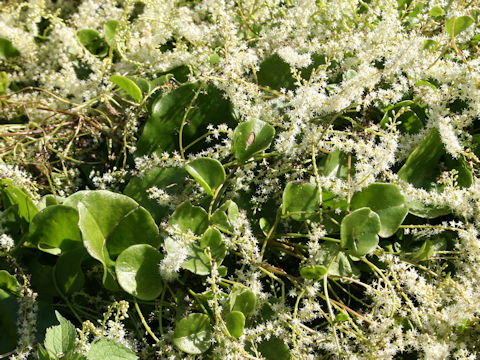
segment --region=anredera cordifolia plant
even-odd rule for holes
[[[480,153],[478,52],[480,9],[475,1],[412,0],[332,1],[184,1],[166,0],[79,2],[29,0],[0,4],[0,292],[0,356],[12,359],[281,359],[470,359],[478,357],[480,253],[478,234],[480,191],[478,166]]]

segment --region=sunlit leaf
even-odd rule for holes
[[[319,209],[319,191],[316,185],[310,183],[294,182],[289,182],[284,189],[282,200],[282,212],[283,216],[288,216],[298,221],[301,221],[309,219],[313,217]]]
[[[274,137],[275,133],[274,127],[260,120],[255,119],[240,124],[235,128],[232,144],[232,150],[239,163],[243,163],[253,156],[254,154],[267,149],[270,145]]]
[[[143,95],[141,90],[134,81],[133,81],[126,77],[118,75],[113,75],[108,79],[123,90],[129,95],[137,102],[141,102],[142,98],[143,100]]]
[[[348,249],[350,254],[357,257],[361,257],[369,253],[375,249],[378,244],[378,235],[381,225],[379,216],[368,207],[364,207],[356,210],[344,217],[341,224],[341,246]]]
[[[159,272],[159,264],[163,257],[158,250],[147,244],[139,244],[131,246],[122,252],[117,258],[115,268],[118,281],[123,290],[136,297],[143,300],[153,300],[159,296],[163,288],[163,282]]]
[[[209,349],[211,345],[212,332],[212,328],[210,324],[210,320],[207,315],[198,313],[193,313],[177,322],[176,325],[173,336],[173,342],[176,347],[185,353],[194,354],[199,354],[203,353]]]
[[[216,189],[222,185],[226,178],[225,171],[221,163],[217,160],[209,158],[199,158],[192,161],[185,165],[185,169],[205,190],[209,194],[213,196]]]

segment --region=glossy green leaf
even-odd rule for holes
[[[115,287],[115,279],[114,264],[111,257],[120,253],[131,245],[142,243],[158,248],[160,244],[160,238],[158,229],[149,213],[129,197],[103,190],[91,191],[80,197],[77,206],[79,213],[79,226],[82,233],[84,245],[91,256],[101,262],[104,267],[104,283],[107,288]]]
[[[208,215],[204,209],[196,206],[192,206],[190,202],[184,202],[178,207],[172,215],[170,219],[170,225],[177,225],[181,231],[185,232],[189,229],[195,234],[200,235],[204,233],[208,226]]]
[[[359,192],[355,193],[351,200],[351,209],[353,210],[365,207],[369,208],[379,216],[381,225],[378,235],[382,237],[389,237],[393,235],[402,223],[408,212],[408,207],[404,197],[397,186],[393,184],[379,183],[373,183]]]
[[[59,312],[55,311],[56,316],[60,324],[60,325],[55,326],[48,329],[47,330],[44,343],[45,347],[49,354],[55,358],[60,354],[65,354],[69,352],[74,349],[75,343],[75,339],[76,335],[75,326],[68,320],[62,316]]]
[[[9,83],[8,76],[6,72],[5,71],[1,71],[0,74],[0,95],[2,95],[6,93],[8,89]]]
[[[208,275],[211,271],[211,266],[209,258],[205,253],[207,246],[210,250],[210,256],[215,260],[217,264],[221,264],[226,254],[226,247],[222,239],[221,233],[216,228],[209,228],[203,235],[199,243],[197,244],[191,244],[188,250],[189,256],[187,260],[182,265],[182,267],[198,275]]]
[[[82,263],[88,256],[87,250],[83,247],[75,248],[62,254],[57,261],[54,268],[54,274],[59,290],[64,294],[70,294],[79,291],[83,288],[85,281],[85,277],[81,267]]]
[[[455,16],[449,19],[445,22],[445,27],[448,34],[452,37],[454,37],[465,30],[476,21],[470,16],[466,15],[465,16],[455,17]]]
[[[275,129],[270,125],[260,120],[255,119],[239,124],[236,128],[233,135],[232,148],[234,154],[239,163],[243,163],[253,156],[254,154],[267,149],[270,145],[275,135]]]
[[[160,167],[147,172],[144,176],[132,178],[124,190],[124,194],[134,199],[143,207],[149,211],[154,218],[157,224],[158,224],[171,214],[171,210],[168,204],[161,204],[155,199],[150,199],[147,190],[154,186],[165,191],[169,196],[177,196],[178,194],[185,193],[185,184],[187,176],[187,172],[182,168],[175,167],[169,168],[164,168]]]
[[[79,217],[77,209],[67,206],[61,205],[47,206],[35,216],[30,224],[29,235],[29,241],[38,246],[39,249],[53,255],[58,255],[72,249],[79,247],[83,247],[82,236],[78,224]]]
[[[216,189],[220,187],[225,180],[226,176],[225,171],[221,163],[217,160],[209,158],[199,158],[192,161],[185,165],[185,169],[205,190],[209,194],[213,196]]]
[[[430,15],[434,17],[439,17],[445,15],[445,13],[444,9],[438,6],[435,6],[430,9],[429,14]]]
[[[108,52],[108,47],[107,43],[103,40],[98,32],[94,30],[90,29],[82,29],[77,32],[77,36],[81,44],[91,53],[99,57],[105,57]]]
[[[11,41],[5,38],[1,37],[0,38],[0,60],[7,60],[10,58],[20,55],[20,52],[13,46]]]
[[[198,313],[193,313],[177,322],[176,325],[173,336],[173,342],[176,347],[185,353],[194,354],[199,354],[203,353],[209,349],[211,345],[212,332],[212,328],[210,324],[210,320],[207,315]]]
[[[258,349],[262,355],[264,357],[268,360],[290,360],[291,356],[288,346],[284,342],[284,341],[277,337],[273,336],[267,340],[264,340],[258,344]]]
[[[124,91],[129,95],[137,102],[141,102],[143,98],[143,95],[141,90],[134,81],[133,81],[126,77],[118,75],[113,75],[108,79]]]
[[[111,45],[112,41],[115,36],[117,29],[118,25],[118,21],[114,20],[108,20],[104,25],[104,34],[105,40],[107,43],[107,44]]]
[[[337,149],[338,150],[331,151],[326,158],[324,163],[322,167],[322,173],[326,176],[334,176],[341,179],[346,179],[348,175],[348,154],[345,153]],[[354,162],[352,157],[352,170],[353,168],[353,162]]]
[[[375,249],[378,244],[378,235],[381,225],[379,216],[368,207],[364,207],[356,210],[345,216],[341,223],[341,247],[348,249],[350,254],[357,257],[361,257],[369,253]]]
[[[311,218],[319,211],[319,191],[316,185],[310,183],[294,182],[289,182],[284,189],[282,200],[282,215],[285,217],[289,216],[298,221],[306,220]]]
[[[34,216],[37,214],[38,210],[36,206],[28,194],[24,190],[19,187],[14,185],[12,181],[8,179],[0,180],[0,198],[4,208],[15,207],[15,211],[20,219],[26,223],[30,223]]]
[[[254,311],[256,304],[256,298],[254,294],[251,290],[234,290],[230,295],[230,312],[235,311],[239,311],[243,313],[247,317]]]
[[[163,282],[159,272],[159,264],[163,257],[159,251],[151,246],[146,244],[138,244],[130,247],[123,251],[117,258],[115,268],[118,281],[123,290],[132,295],[142,300],[153,300],[159,296],[163,288]]]
[[[243,313],[239,311],[233,311],[228,313],[224,316],[224,320],[227,328],[229,332],[233,337],[238,338],[242,335],[244,330],[245,324],[245,317]]]
[[[327,272],[327,268],[324,266],[314,265],[312,266],[306,266],[301,268],[300,270],[300,274],[303,278],[313,280],[320,280]]]
[[[104,338],[93,342],[87,354],[87,360],[137,360],[138,358],[133,351],[121,344],[113,340]]]
[[[232,113],[231,103],[224,97],[222,92],[213,86],[206,87],[193,102],[196,93],[199,89],[199,84],[189,84],[181,86],[173,91],[158,97],[153,103],[151,107],[152,114],[147,121],[137,143],[137,156],[146,154],[176,151],[180,151],[179,139],[181,123],[185,120],[182,135],[182,143],[184,148],[209,131],[206,127],[210,124],[217,125],[224,123],[233,127],[235,122]],[[206,142],[202,140],[191,146],[188,151],[194,152],[203,149]],[[185,113],[189,109],[188,114]]]
[[[16,294],[18,290],[17,290],[19,286],[17,279],[7,271],[5,270],[0,270],[0,289],[2,289],[12,294]]]
[[[440,159],[445,153],[444,147],[439,133],[437,129],[432,129],[427,135],[422,143],[411,153],[406,162],[399,171],[397,176],[402,180],[408,182],[416,187],[420,188],[429,189],[432,183],[434,183],[439,173],[438,166]]]

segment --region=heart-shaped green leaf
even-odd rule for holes
[[[184,202],[178,207],[172,215],[170,219],[170,225],[177,225],[181,231],[185,232],[189,229],[195,234],[200,235],[204,233],[208,226],[208,215],[204,209],[196,206],[192,206],[190,202]]]
[[[111,339],[106,339],[104,338],[93,342],[87,354],[87,360],[102,360],[106,359],[111,360],[137,360],[138,358],[133,351],[121,344]]]
[[[224,320],[227,328],[229,332],[233,337],[238,338],[243,334],[245,323],[245,317],[243,313],[239,311],[233,311],[228,313],[224,316]]]
[[[465,16],[455,17],[455,16],[449,19],[445,22],[445,27],[448,34],[452,37],[454,37],[465,30],[476,21],[470,16],[466,15]]]
[[[216,189],[222,185],[226,178],[225,171],[221,163],[217,160],[209,158],[200,158],[192,161],[185,165],[185,169],[205,190],[209,194],[213,196]]]
[[[216,228],[209,228],[203,235],[199,243],[200,244],[191,244],[188,251],[189,257],[182,265],[182,267],[198,275],[206,275],[210,274],[211,268],[210,260],[205,253],[205,250],[208,246],[210,250],[210,256],[215,260],[217,264],[220,264],[224,258],[226,253],[226,247],[222,239],[221,233]]]
[[[306,220],[311,218],[315,215],[319,208],[319,192],[317,186],[309,183],[295,182],[289,182],[284,189],[282,200],[283,200],[282,213],[284,217],[291,216],[294,220],[301,221]]]
[[[176,325],[173,336],[173,342],[176,347],[182,351],[189,354],[199,354],[203,353],[209,349],[211,345],[212,332],[209,318],[207,315],[198,313],[193,313],[177,322]]]
[[[84,259],[89,256],[86,250],[83,246],[68,251],[62,254],[57,261],[54,268],[54,275],[58,286],[63,294],[71,294],[82,289],[85,281],[85,278],[81,266]]]
[[[397,186],[393,184],[379,183],[373,183],[359,192],[355,193],[351,200],[351,209],[353,210],[365,207],[369,208],[379,216],[381,225],[379,235],[384,238],[392,236],[397,230],[402,223],[408,212],[408,207],[404,197]]]
[[[131,246],[122,252],[117,258],[115,268],[118,281],[123,290],[132,295],[142,300],[153,300],[159,296],[163,288],[163,282],[159,272],[159,264],[163,257],[159,251],[151,246],[146,244],[140,244]]]
[[[254,311],[256,304],[256,298],[254,294],[251,290],[235,290],[230,295],[230,312],[235,311],[239,311],[243,313],[247,317]]]
[[[29,235],[29,241],[37,246],[40,250],[54,255],[58,255],[72,249],[79,247],[83,247],[82,238],[78,223],[79,218],[77,209],[68,206],[60,205],[53,205],[45,208],[35,215],[30,224]]]
[[[311,266],[306,266],[301,268],[300,271],[300,275],[304,278],[306,279],[317,280],[321,279],[327,272],[327,268],[324,266],[315,265]]]
[[[141,90],[134,81],[133,81],[126,77],[118,75],[113,75],[108,79],[112,82],[119,87],[129,95],[137,102],[141,102],[142,98],[143,100],[143,95]]]
[[[364,207],[356,210],[344,217],[341,223],[341,246],[348,249],[350,254],[357,257],[361,257],[373,251],[378,244],[378,234],[380,230],[380,217],[368,207]]]
[[[114,263],[110,257],[120,253],[129,246],[140,243],[151,245],[157,249],[160,244],[160,240],[158,228],[150,214],[133,200],[126,196],[103,190],[87,192],[76,198],[79,215],[79,226],[82,233],[84,245],[91,256],[101,262],[104,267],[104,285],[115,288],[115,276]]]
[[[274,137],[275,133],[274,127],[260,120],[255,119],[239,124],[236,128],[233,136],[232,149],[239,163],[243,163],[253,156],[256,153],[267,149],[270,145]]]

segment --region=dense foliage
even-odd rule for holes
[[[476,359],[479,354],[480,322],[480,183],[478,166],[480,153],[480,8],[476,1],[432,0],[141,0],[11,0],[0,3],[0,330],[0,357],[12,359],[87,359]]]

